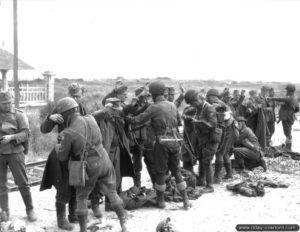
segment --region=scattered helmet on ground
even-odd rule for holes
[[[70,97],[66,97],[61,99],[57,102],[56,109],[57,113],[61,114],[65,112],[74,108],[78,107],[78,103],[72,98]]]
[[[151,83],[150,82],[149,88],[149,92],[153,95],[163,95],[166,89],[166,85],[163,82],[159,81],[155,81]]]

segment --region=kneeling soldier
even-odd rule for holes
[[[267,169],[266,164],[264,160],[262,155],[262,151],[260,147],[260,145],[256,136],[250,128],[246,126],[246,120],[244,117],[240,116],[235,119],[238,121],[239,125],[239,136],[238,140],[235,145],[235,148],[233,149],[233,153],[239,167],[242,172],[247,166],[251,169],[256,167],[258,166],[262,166],[265,172]]]
[[[75,183],[76,192],[77,206],[76,213],[77,213],[80,226],[80,232],[86,232],[88,209],[87,205],[88,197],[96,184],[101,185],[101,190],[109,199],[113,208],[118,216],[122,228],[122,232],[126,232],[126,219],[122,201],[116,192],[116,177],[114,169],[106,151],[103,147],[102,142],[102,136],[99,128],[95,120],[91,115],[81,116],[78,110],[78,104],[74,99],[67,97],[58,101],[56,109],[59,114],[61,114],[64,120],[64,126],[65,128],[59,135],[60,144],[57,144],[55,148],[59,161],[65,161],[69,160],[69,162],[83,160],[84,164],[86,168],[83,174],[86,178],[85,183],[81,185]],[[79,181],[81,177],[79,172],[74,171],[74,174],[70,168],[70,186],[73,181]]]

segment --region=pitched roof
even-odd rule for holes
[[[8,70],[13,69],[13,54],[12,54],[5,50],[0,48],[0,70]],[[24,69],[34,69],[33,67],[23,61],[19,59],[18,60],[18,68],[19,70]]]

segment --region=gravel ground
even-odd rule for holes
[[[286,174],[271,170],[266,173],[262,173],[259,167],[254,173],[259,173],[263,177],[267,177],[274,180],[288,182],[290,185],[288,189],[280,188],[276,189],[266,188],[266,193],[264,197],[250,198],[234,194],[226,190],[226,182],[215,186],[215,193],[203,195],[198,199],[192,202],[192,208],[188,211],[182,210],[182,203],[167,203],[166,209],[162,210],[154,208],[148,208],[132,211],[128,211],[128,231],[133,232],[154,232],[157,224],[165,218],[170,217],[172,224],[176,232],[197,232],[201,231],[224,232],[230,232],[235,231],[236,224],[247,224],[251,223],[262,224],[283,224],[287,223],[292,224],[300,224],[300,193],[299,170],[294,174]],[[38,221],[34,223],[30,223],[26,222],[26,232],[47,231],[64,231],[58,229],[56,225],[56,214],[54,205],[55,193],[55,189],[39,192],[39,187],[33,187],[32,192],[35,208],[38,217]],[[19,192],[15,192],[9,194],[10,200],[11,216],[25,221],[25,211]],[[103,229],[97,231],[120,231],[120,227],[115,214],[110,212],[104,214],[104,219],[102,225],[111,225],[113,229]],[[293,133],[294,139],[293,150],[300,152],[299,133],[300,124],[296,121]],[[285,141],[280,123],[276,128],[276,134],[273,139],[275,146]],[[142,182],[147,188],[151,186],[148,176],[144,168]],[[132,182],[129,178],[125,178],[123,188],[132,187]],[[97,221],[90,215],[90,223]],[[74,231],[80,231],[77,224]],[[235,174],[235,178],[240,177]],[[104,206],[101,206],[102,211]]]

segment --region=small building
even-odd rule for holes
[[[36,86],[33,84],[23,84],[19,81],[20,104],[19,102],[20,107],[41,106],[46,104],[49,102],[54,100],[54,75],[51,71],[46,71],[42,73],[44,80],[42,85]],[[0,70],[2,77],[2,81],[0,85],[0,90],[5,91],[10,91],[14,94],[14,86],[9,86],[9,82],[7,76],[8,71],[13,69],[13,54],[12,54],[5,50],[0,48]],[[18,70],[33,70],[34,68],[18,58]]]

